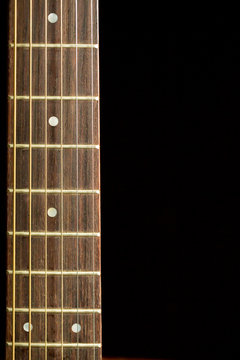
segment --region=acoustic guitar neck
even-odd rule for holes
[[[74,360],[101,360],[100,223],[100,172],[99,137],[99,46],[98,23],[98,0],[9,0],[9,52],[8,121],[8,190],[7,277],[7,304],[6,359],[17,360],[69,359]]]

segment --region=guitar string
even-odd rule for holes
[[[93,68],[94,64],[93,61],[93,48],[91,48],[91,92],[93,97],[94,91],[94,87]],[[92,145],[94,142],[94,104],[92,100],[91,105],[91,111],[92,119],[91,123],[92,131]],[[92,223],[93,230],[94,232],[95,224],[95,196],[93,193],[92,198],[92,217],[93,225]],[[93,0],[91,0],[91,44],[95,43],[94,42],[93,35]],[[95,262],[95,242],[94,244],[95,239],[93,236],[92,241],[92,267],[94,272]],[[92,154],[92,189],[94,189],[94,180],[95,176],[94,167],[94,151],[93,149],[91,150]],[[93,275],[92,280],[92,296],[93,308],[95,308],[95,278]],[[93,343],[95,344],[96,340],[96,336],[95,331],[96,333],[95,324],[95,314],[93,314]],[[96,355],[96,351],[94,347],[93,352],[93,360],[95,360]]]
[[[31,273],[31,269],[32,265],[31,261],[32,247],[32,237],[31,233],[32,229],[32,196],[31,192],[32,184],[32,0],[30,0],[29,4],[30,8],[29,9],[30,17],[29,22],[30,20],[29,39],[29,68],[30,72],[29,77],[29,130],[29,360],[31,360],[31,341],[32,335],[31,330],[32,332],[31,309],[32,293],[31,280],[32,282]]]
[[[13,140],[14,144],[13,155],[13,165],[14,169],[13,174],[13,234],[12,238],[13,246],[13,260],[12,291],[13,295],[12,300],[12,309],[13,307],[12,316],[12,360],[16,359],[15,358],[15,298],[16,278],[15,274],[16,266],[15,260],[16,262],[16,145],[17,141],[16,137],[17,129],[16,123],[17,119],[17,19],[17,0],[15,0],[14,15],[14,128],[13,135],[14,139]]]
[[[47,117],[48,111],[47,104],[48,106],[47,97],[47,83],[48,79],[47,72],[47,62],[48,58],[47,45],[48,40],[47,39],[48,34],[47,33],[47,20],[48,22],[47,15],[47,7],[48,3],[47,0],[45,0],[45,55],[45,97],[46,95],[45,102],[45,233],[46,231],[45,240],[45,360],[47,360],[47,337],[48,333],[47,332],[48,325],[47,304],[48,306],[47,291],[48,282],[47,275],[48,252],[48,241],[47,237],[48,221],[47,209],[48,205],[48,196],[47,192],[48,182],[48,164],[47,166],[48,154],[47,146],[48,126]]]
[[[60,49],[60,63],[61,61],[60,70],[61,74],[60,75],[60,102],[61,124],[61,273],[61,327],[61,356],[62,360],[64,359],[63,344],[64,341],[63,336],[64,332],[63,325],[63,308],[64,304],[63,297],[64,290],[63,271],[63,234],[64,230],[63,225],[63,103],[62,99],[63,95],[63,79],[62,75],[63,65],[63,46],[62,48],[63,40],[63,32],[62,28],[63,18],[63,0],[61,0],[60,7],[61,16],[60,17],[60,35],[61,39],[60,40],[61,44]]]
[[[75,3],[75,24],[76,52],[76,97],[78,96],[78,50],[77,46],[78,42],[78,0],[76,0]],[[79,167],[78,146],[78,129],[79,131],[78,124],[79,119],[78,116],[78,102],[77,97],[76,100],[76,185],[78,190],[79,188],[79,172],[78,165]],[[76,323],[79,324],[79,311],[78,313],[79,305],[79,273],[78,275],[79,268],[79,238],[77,235],[77,317],[76,315],[77,320]],[[77,223],[77,234],[79,231],[79,198],[77,193],[76,197],[77,201],[77,209],[76,213]],[[79,347],[77,347],[77,360],[79,360],[79,351],[80,353]],[[79,342],[79,332],[77,332],[77,345]],[[78,324],[77,326],[77,331],[78,329]]]
[[[96,0],[96,42],[98,45],[97,49],[95,50],[97,53],[97,65],[96,63],[97,71],[97,93],[98,99],[100,95],[99,78],[99,73],[100,69],[99,62],[99,0]],[[97,139],[99,147],[100,147],[100,101],[98,101],[97,106]],[[99,212],[99,217],[98,222],[99,230],[97,231],[101,231],[101,210],[100,212],[101,206],[101,201],[100,194],[99,192],[98,200]],[[98,188],[100,192],[100,165],[99,163],[98,176]],[[99,251],[99,256],[101,260],[100,243],[100,237],[96,240],[98,241]],[[99,325],[99,340],[100,344],[102,342],[101,335],[101,330]],[[99,156],[98,160],[100,163],[100,148],[99,151]],[[101,267],[100,260],[99,262],[99,267]],[[99,356],[102,357],[102,354]],[[94,256],[95,258],[95,253]]]

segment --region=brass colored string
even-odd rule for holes
[[[78,0],[76,0],[75,3],[75,29],[76,35],[75,33],[76,41],[76,73],[76,97],[78,96],[78,50],[77,46],[78,40]],[[78,102],[77,97],[76,100],[76,135],[75,133],[76,139],[76,185],[78,190],[79,184],[79,172],[78,165],[79,161],[78,152],[78,120],[79,122],[78,115]],[[77,310],[76,323],[79,324],[79,270],[79,236],[77,236],[77,287],[76,291],[77,299]],[[78,193],[76,197],[77,199],[77,207],[76,211],[77,225],[77,234],[79,231],[79,200]],[[77,347],[77,360],[79,360],[79,347]],[[79,342],[79,333],[77,333],[77,345]]]
[[[60,67],[61,75],[60,80],[61,78],[60,87],[60,102],[61,124],[61,272],[62,270],[61,277],[61,356],[62,360],[64,359],[63,335],[63,294],[64,290],[63,288],[64,284],[63,279],[63,233],[64,229],[63,224],[63,104],[62,100],[63,94],[63,80],[62,76],[63,64],[63,49],[62,45],[63,41],[62,20],[63,16],[63,4],[62,0],[61,1],[61,42],[60,55],[61,63]]]
[[[31,316],[31,300],[32,296],[31,281],[31,266],[32,268],[31,259],[31,255],[32,251],[31,250],[32,246],[31,241],[32,233],[31,235],[32,217],[32,195],[31,191],[32,185],[32,0],[29,1],[30,9],[30,34],[29,61],[29,66],[30,70],[29,77],[29,360],[31,360],[31,329],[32,325]]]
[[[47,284],[48,286],[47,277],[48,251],[48,247],[47,228],[48,230],[47,221],[47,217],[48,195],[47,191],[48,183],[48,175],[47,169],[48,171],[47,160],[48,155],[47,142],[47,133],[48,135],[47,129],[48,125],[47,118],[48,111],[47,106],[48,105],[47,98],[47,58],[48,60],[47,46],[45,46],[45,101],[45,230],[46,234],[45,237],[45,360],[47,360],[47,339],[48,331],[47,333],[48,326],[47,301]],[[47,45],[47,24],[48,19],[47,12],[47,6],[48,4],[47,0],[45,0],[45,45]]]
[[[97,22],[96,20],[97,31],[97,37],[96,41],[98,45],[96,50],[94,51],[97,51],[97,72],[98,70],[97,79],[97,95],[99,99],[100,97],[100,87],[99,68],[100,70],[99,61],[99,0],[96,0],[97,9],[96,10]],[[101,232],[101,207],[100,186],[100,177],[101,179],[100,172],[100,167],[99,165],[98,172],[98,184],[99,194],[98,198],[99,212],[99,220],[98,218],[99,230],[97,231]],[[100,160],[100,101],[98,101],[97,108],[97,124],[98,134],[97,138],[99,149],[99,162]],[[102,339],[101,328],[99,329],[100,333],[100,337],[99,335],[100,341],[98,342],[102,343]],[[98,242],[101,242],[101,238],[102,237],[98,238]],[[102,354],[101,353],[100,358],[102,358]],[[98,244],[99,247],[102,244]],[[100,259],[101,257],[101,251],[100,253]],[[97,269],[101,271],[101,268]],[[99,351],[102,351],[102,347],[101,350]]]
[[[94,58],[93,48],[91,48],[91,87],[92,95],[93,97],[94,89],[94,76],[93,69],[94,65],[93,56]],[[93,0],[91,0],[91,43],[93,43],[94,37],[93,39],[94,34],[93,33],[94,29],[93,24]],[[95,239],[93,236],[92,241],[92,264],[93,270],[94,272],[95,260]],[[95,176],[94,165],[94,152],[92,149],[92,189],[94,189],[94,180]],[[94,143],[94,104],[92,100],[92,141],[90,142]],[[93,207],[92,212],[93,230],[94,232],[95,220],[95,195],[93,195],[93,199],[92,204]],[[95,345],[96,339],[96,323],[95,314],[93,314],[93,342]],[[93,275],[92,280],[92,284],[93,288],[92,293],[93,308],[95,308],[95,278]],[[96,356],[96,351],[94,347],[93,352],[93,360],[95,360]]]
[[[17,144],[16,135],[17,129],[16,125],[17,117],[17,97],[16,99],[17,93],[17,0],[15,0],[14,17],[14,122],[13,137],[14,137],[13,141],[14,145],[13,150],[13,164],[14,168],[13,175],[13,234],[12,238],[13,246],[13,265],[12,286],[13,286],[12,290],[13,294],[12,301],[12,306],[13,310],[12,315],[12,359],[15,360],[15,290],[16,286],[15,282],[16,258],[16,142]]]

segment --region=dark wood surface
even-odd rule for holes
[[[16,99],[16,119],[14,119],[14,99],[8,99],[8,144],[14,144],[14,120],[16,120],[16,144],[31,145],[42,145],[51,144],[54,148],[8,148],[8,189],[14,189],[14,171],[16,175],[16,189],[22,189],[26,192],[8,192],[8,207],[7,270],[12,270],[15,262],[15,271],[75,271],[100,272],[100,236],[44,236],[12,235],[14,221],[13,217],[14,195],[16,199],[16,232],[63,232],[100,233],[100,193],[94,193],[29,193],[27,189],[56,190],[100,190],[99,161],[99,148],[86,148],[76,149],[76,145],[99,145],[99,108],[97,100],[44,100]],[[30,51],[32,55],[32,96],[99,96],[98,69],[98,48],[78,48],[77,53],[75,47],[63,48],[48,48],[46,57],[45,48],[37,46],[31,49],[20,46],[16,49],[9,46],[9,95],[14,96],[14,51],[17,59],[16,78],[16,96],[30,96]],[[101,292],[100,275],[43,275],[31,274],[31,309],[45,309],[46,305],[48,309],[73,309],[88,310],[101,308]],[[31,321],[33,328],[31,335],[31,343],[43,343],[101,343],[101,314],[96,312],[66,313],[41,313],[31,310]],[[62,4],[62,44],[98,44],[97,0],[92,1],[93,10],[91,15],[91,0],[78,0],[77,35],[75,0],[64,0]],[[32,0],[32,43],[37,44],[44,44],[47,36],[47,43],[61,44],[61,1]],[[23,325],[29,321],[29,274],[7,273],[7,308],[13,308],[13,282],[15,278],[15,308],[25,309],[25,312],[15,311],[15,343],[29,343],[29,334],[23,330]],[[31,347],[31,359],[101,359],[101,349],[89,346],[77,349],[73,346],[69,348],[56,348],[49,346],[46,353],[44,347]],[[17,7],[17,44],[30,44],[30,0],[20,0]],[[13,322],[11,309],[7,314],[6,341],[11,344],[6,346],[6,359],[12,359]],[[14,0],[10,0],[9,43],[14,44]],[[28,346],[16,345],[14,359],[30,359]],[[47,34],[45,32],[45,3],[49,5],[46,13],[58,13],[58,20],[56,24],[47,23]],[[57,208],[57,216],[53,218],[45,216],[46,210],[51,207]],[[55,127],[51,127],[48,122],[50,116],[57,116],[60,123]],[[74,323],[80,323],[82,329],[78,335],[70,329]],[[54,145],[75,145],[71,148],[60,148]],[[29,261],[30,243],[31,241],[31,265]],[[15,260],[12,258],[15,241]],[[14,156],[16,156],[16,169],[14,169]],[[30,101],[32,105],[32,112],[30,117]],[[29,217],[31,211],[31,230]],[[32,129],[30,137],[30,121]]]

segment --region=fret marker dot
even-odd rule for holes
[[[57,210],[54,208],[49,208],[48,211],[48,216],[53,218],[54,217],[57,215]]]
[[[81,330],[81,325],[76,323],[72,325],[72,331],[75,333],[79,333]]]
[[[24,324],[23,327],[24,331],[29,332],[29,323],[28,322]],[[33,330],[33,326],[31,323],[31,332]]]
[[[53,127],[57,126],[59,121],[57,117],[53,116],[49,118],[49,122],[50,126],[54,126]]]
[[[51,23],[56,23],[58,21],[58,17],[57,14],[53,13],[50,13],[48,16],[48,21]]]

